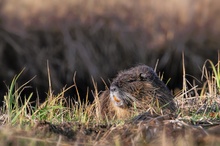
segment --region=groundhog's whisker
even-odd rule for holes
[[[125,93],[125,96],[123,97],[127,98],[125,100],[129,101],[132,105],[133,106],[134,106],[139,109],[139,108],[144,109],[146,109],[143,107],[146,107],[146,103],[144,102],[140,102],[142,101],[137,100],[137,98],[136,98],[130,94],[129,93]]]
[[[125,96],[124,96],[126,99],[127,100],[132,103],[132,102],[136,102],[138,100],[130,94],[128,93],[124,93]]]

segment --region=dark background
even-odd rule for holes
[[[60,92],[65,85],[69,86],[73,84],[73,76],[76,71],[76,81],[81,97],[83,99],[89,86],[90,99],[92,100],[91,92],[94,88],[92,84],[92,76],[97,83],[99,91],[105,89],[101,77],[107,82],[116,76],[118,71],[140,64],[146,64],[154,68],[158,60],[157,72],[163,73],[163,79],[165,82],[171,79],[168,84],[169,88],[173,90],[182,88],[182,54],[184,51],[185,66],[188,80],[192,83],[193,77],[200,79],[202,73],[201,69],[206,59],[210,59],[216,64],[218,60],[218,50],[220,46],[220,8],[220,2],[217,0],[184,1],[172,0],[165,1],[161,0],[154,1],[148,0],[111,0],[107,1],[97,0],[89,1],[83,0],[79,1],[75,0],[54,1],[32,0],[34,1],[20,0],[0,0],[0,7],[0,97],[2,100],[7,91],[7,88],[15,75],[20,73],[23,68],[25,69],[18,81],[18,86],[23,84],[36,75],[34,80],[29,84],[31,88],[25,89],[23,93],[26,94],[33,92],[36,98],[38,90],[39,98],[44,99],[48,90],[47,61],[49,62],[53,90],[55,94]],[[74,88],[66,92],[66,97],[76,98],[76,93]],[[202,82],[195,83],[201,86]]]

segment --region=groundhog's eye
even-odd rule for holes
[[[147,78],[147,74],[145,73],[141,73],[139,74],[140,80],[146,80]]]
[[[128,80],[126,81],[130,83],[135,81],[135,79],[131,78]]]

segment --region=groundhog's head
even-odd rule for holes
[[[105,91],[105,97],[103,98],[107,98],[103,104],[104,104],[106,108],[108,105],[108,111],[115,111],[116,115],[124,113],[131,113],[132,110],[140,110],[145,111],[149,109],[151,107],[158,107],[162,109],[167,109],[172,112],[174,112],[176,108],[174,103],[173,101],[173,97],[168,89],[165,84],[161,81],[157,75],[153,70],[153,69],[145,65],[139,65],[141,66],[134,67],[130,69],[123,71],[118,74],[116,78],[114,78],[110,86],[109,91]],[[107,101],[108,98],[108,103]]]

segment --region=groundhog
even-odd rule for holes
[[[160,79],[157,75],[152,68],[146,65],[140,65],[118,73],[118,75],[113,80],[109,88],[104,91],[99,97],[100,101],[100,109],[102,117],[107,117],[111,118],[115,117],[120,118],[128,118],[135,114],[140,113],[146,112],[150,111],[154,113],[174,113],[176,110],[176,105],[173,99],[174,97],[164,83]]]

